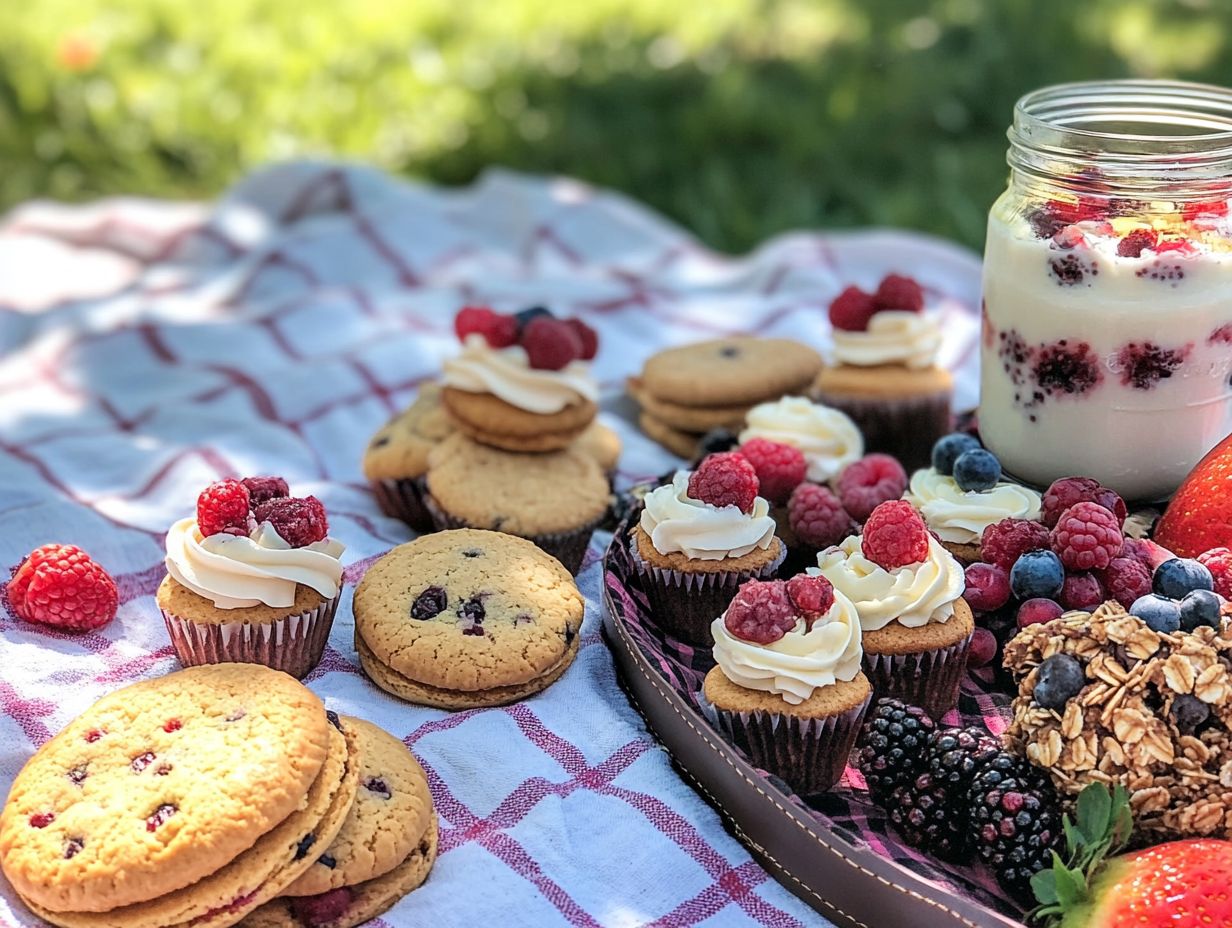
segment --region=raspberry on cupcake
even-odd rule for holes
[[[654,615],[666,630],[689,644],[710,646],[710,622],[725,610],[742,582],[772,576],[784,559],[786,549],[778,537],[768,501],[759,495],[760,483],[754,466],[740,453],[728,452],[706,456],[694,471],[677,471],[671,483],[647,493],[633,544],[634,559]]]
[[[748,411],[745,428],[738,434],[741,448],[762,440],[789,446],[799,450],[806,464],[805,478],[817,484],[833,481],[845,467],[859,459],[864,454],[864,441],[855,423],[843,412],[818,404],[800,396],[788,396],[773,402],[761,403]]]
[[[788,580],[750,580],[742,585],[722,615],[711,623],[716,665],[704,678],[702,708],[720,730],[756,765],[784,779],[802,796],[829,790],[841,777],[871,697],[871,685],[861,670],[861,632],[855,606],[825,578],[797,575]]]
[[[594,359],[599,343],[595,331],[578,319],[557,319],[547,308],[535,307],[510,316],[484,307],[466,307],[455,318],[455,331],[463,346],[461,353],[445,362],[442,400],[456,427],[477,441],[514,452],[542,452],[566,448],[591,424],[597,412],[598,386],[586,362]]]
[[[328,518],[323,504],[314,497],[290,497],[286,481],[278,476],[220,480],[201,491],[195,516],[176,521],[166,536],[166,575],[156,597],[178,658],[184,666],[234,661],[264,664],[302,678],[320,661],[340,596],[344,545],[329,536]]]
[[[818,554],[818,567],[809,571],[823,576],[854,603],[863,630],[864,668],[878,694],[891,696],[922,707],[937,719],[955,705],[974,626],[972,611],[963,598],[965,580],[962,566],[929,532],[919,513],[905,500],[884,501],[870,514],[861,534]]]

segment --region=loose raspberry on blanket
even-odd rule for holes
[[[255,516],[258,523],[268,521],[283,540],[292,547],[303,547],[326,538],[328,534],[328,520],[324,506],[317,498],[310,496],[305,498],[280,498],[267,501],[257,508]]]
[[[277,476],[244,477],[241,481],[249,491],[250,499],[250,507],[254,508],[271,499],[289,497],[289,487],[287,482],[284,478]]]
[[[471,334],[479,334],[485,339],[490,347],[497,348],[507,347],[516,343],[518,334],[517,320],[513,316],[497,313],[488,307],[472,306],[461,309],[455,318],[455,332],[460,342]]]
[[[764,581],[751,580],[743,583],[725,613],[724,626],[735,637],[758,644],[769,644],[780,639],[796,625],[796,608],[791,601],[786,584],[780,580]]]
[[[801,451],[793,446],[760,438],[754,438],[740,446],[739,451],[753,466],[759,480],[759,493],[774,505],[784,505],[796,487],[804,481],[807,473],[807,463]]]
[[[848,286],[829,305],[829,319],[834,328],[849,331],[866,331],[870,320],[877,310],[877,305],[874,296],[865,292],[856,286]]]
[[[1020,556],[1029,551],[1048,549],[1050,542],[1050,534],[1048,528],[1041,523],[1027,520],[1007,518],[986,527],[981,536],[981,558],[985,561],[1001,567],[1007,571],[1011,569]]]
[[[692,498],[717,507],[733,505],[745,513],[750,513],[759,491],[759,481],[753,464],[739,452],[726,452],[706,456],[689,478],[688,495]]]
[[[807,628],[811,630],[813,623],[827,614],[833,605],[835,600],[833,585],[825,577],[799,574],[786,581],[787,593],[798,614],[805,619]]]
[[[1227,599],[1232,600],[1232,550],[1226,547],[1216,547],[1198,555],[1196,560],[1208,568],[1212,575],[1215,592]]]
[[[881,281],[874,297],[878,310],[901,310],[919,312],[924,308],[924,290],[914,278],[897,274],[889,274]]]
[[[561,370],[573,361],[582,357],[584,348],[583,342],[573,327],[565,322],[546,316],[540,316],[531,320],[526,326],[521,337],[521,345],[526,351],[530,367],[539,370]]]
[[[70,631],[90,631],[104,626],[115,617],[118,606],[118,591],[112,578],[102,567],[88,558],[73,556],[65,559],[44,561],[35,573],[26,590],[23,603],[24,617],[31,621]]]
[[[39,568],[46,563],[56,563],[61,570],[67,569],[74,563],[89,561],[89,556],[76,546],[52,543],[37,548],[28,555],[13,572],[12,578],[6,586],[5,593],[10,608],[16,617],[28,620],[28,615],[25,610],[26,593]]]
[[[1106,568],[1114,557],[1120,554],[1123,544],[1123,536],[1116,515],[1097,503],[1084,501],[1067,508],[1061,515],[1051,533],[1051,547],[1068,569],[1082,571]]]
[[[837,544],[853,532],[854,523],[836,495],[827,487],[811,483],[802,483],[791,495],[788,506],[789,526],[799,542],[805,546],[821,549]]]
[[[228,478],[210,485],[199,496],[197,502],[197,524],[202,535],[206,537],[221,533],[237,535],[248,535],[252,529],[251,514],[251,498],[248,488],[238,480]]]
[[[928,531],[920,515],[910,503],[902,500],[886,501],[876,507],[864,525],[861,545],[864,555],[870,560],[887,570],[922,562],[929,556],[929,536]]]
[[[857,521],[864,521],[880,503],[900,499],[908,484],[907,474],[897,459],[887,454],[873,453],[847,466],[840,475],[837,484],[838,495],[844,509]]]

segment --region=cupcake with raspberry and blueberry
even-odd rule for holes
[[[879,696],[891,696],[924,709],[937,719],[957,704],[958,692],[974,630],[973,613],[963,598],[965,585],[964,572],[957,560],[929,533],[919,513],[905,500],[883,502],[869,515],[862,532],[821,553],[812,574],[823,576],[855,604],[863,634],[864,669]]]
[[[920,511],[928,527],[953,555],[966,565],[981,560],[980,545],[984,530],[1005,519],[1036,521],[1041,519],[1042,498],[1034,490],[1003,479],[1001,466],[996,456],[981,447],[977,439],[965,433],[952,433],[937,441],[932,450],[932,466],[913,472],[905,498]]]
[[[787,552],[778,536],[768,500],[758,495],[759,483],[754,466],[739,453],[728,452],[706,456],[694,471],[677,471],[671,482],[646,494],[631,552],[652,612],[663,629],[682,641],[695,646],[712,646],[711,622],[724,612],[742,582],[774,576]]]
[[[487,307],[465,307],[455,318],[455,329],[463,350],[444,364],[442,402],[457,428],[477,441],[512,452],[543,452],[564,449],[580,436],[596,417],[599,388],[588,363],[597,354],[598,340],[595,331],[579,319],[559,319],[541,306],[510,315],[498,313]]]
[[[861,626],[854,604],[823,577],[798,575],[788,580],[749,581],[742,585],[723,615],[712,623],[715,665],[704,678],[700,704],[710,719],[757,766],[784,779],[802,796],[829,790],[841,777],[871,698],[871,683],[861,671]]]
[[[836,297],[828,309],[832,330],[832,347],[828,362],[819,375],[814,388],[815,399],[848,415],[861,430],[867,449],[896,456],[908,469],[926,465],[929,447],[950,429],[953,383],[951,375],[936,363],[943,336],[938,312],[926,309],[923,288],[911,277],[888,274],[873,294],[851,285]]]
[[[178,660],[185,666],[227,662],[259,663],[303,678],[321,659],[341,593],[343,544],[329,536],[325,507],[314,497],[292,498],[286,481],[276,476],[222,480],[207,487],[198,498],[196,516],[177,521],[166,534],[166,575],[156,594]]]

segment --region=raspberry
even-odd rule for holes
[[[821,549],[838,543],[852,532],[853,524],[850,515],[846,512],[838,498],[828,487],[810,483],[803,483],[792,493],[788,506],[789,525],[799,542],[805,546]]]
[[[1143,538],[1125,537],[1120,555],[1133,558],[1142,562],[1150,571],[1154,570],[1155,565],[1152,554],[1152,544]]]
[[[1208,201],[1198,201],[1186,203],[1182,209],[1182,217],[1184,221],[1192,221],[1202,215],[1215,216],[1226,216],[1228,212],[1228,202],[1224,200],[1210,200]]]
[[[315,928],[335,922],[344,917],[354,901],[354,891],[346,886],[315,895],[304,897],[291,897],[290,907],[298,923],[308,928]]]
[[[82,553],[78,552],[66,558],[44,560],[37,569],[26,590],[22,607],[27,620],[73,631],[87,631],[101,628],[115,617],[118,606],[118,593],[114,581],[105,570]]]
[[[865,520],[878,505],[885,501],[900,499],[908,484],[907,474],[897,459],[887,454],[873,453],[847,466],[842,472],[837,483],[837,491],[843,506],[852,517],[859,521]]]
[[[326,538],[328,534],[328,520],[324,506],[317,498],[310,496],[305,498],[280,498],[267,501],[257,508],[255,515],[258,522],[269,522],[284,542],[295,548],[303,547]]]
[[[1122,384],[1144,391],[1154,389],[1161,380],[1168,379],[1178,370],[1188,357],[1192,349],[1192,343],[1175,348],[1166,348],[1151,342],[1137,343],[1131,342],[1120,350],[1117,356]]]
[[[807,463],[801,451],[795,447],[761,438],[754,438],[742,445],[738,450],[753,466],[758,477],[760,494],[776,506],[785,504],[796,487],[804,481],[807,471]]]
[[[1041,550],[1049,547],[1050,537],[1048,529],[1041,523],[1032,521],[1008,518],[986,527],[982,533],[981,544],[981,556],[983,560],[1001,567],[1007,571],[1011,569],[1020,556],[1029,551]]]
[[[526,326],[521,337],[521,345],[526,350],[530,367],[539,370],[561,370],[571,362],[581,357],[583,352],[583,341],[572,327],[564,322],[545,316],[540,316],[531,320]]]
[[[691,475],[688,484],[688,495],[692,498],[719,507],[733,505],[745,513],[750,513],[759,491],[759,482],[753,464],[739,452],[726,452],[707,456]]]
[[[497,313],[488,307],[463,307],[455,317],[454,328],[459,341],[464,341],[469,334],[480,334],[492,348],[504,348],[516,343],[518,332],[517,320],[512,316]]]
[[[796,607],[792,603],[785,583],[779,580],[767,581],[750,580],[742,584],[723,617],[725,626],[730,633],[740,639],[760,644],[770,644],[780,639],[796,625]]]
[[[1007,603],[1011,594],[1008,571],[1004,568],[992,563],[977,562],[968,566],[965,571],[965,590],[963,597],[972,609],[981,612],[988,612],[996,610]]]
[[[25,606],[26,593],[39,568],[46,563],[57,563],[61,569],[67,569],[73,564],[86,562],[90,560],[88,555],[75,546],[56,544],[43,545],[31,552],[15,570],[5,589],[5,594],[10,608],[16,617],[29,621]]]
[[[1067,573],[1060,596],[1061,605],[1068,610],[1093,610],[1107,599],[1107,593],[1099,579],[1091,572]]]
[[[1104,569],[1120,553],[1123,543],[1123,536],[1115,515],[1097,503],[1084,501],[1075,504],[1064,511],[1051,533],[1051,545],[1066,567],[1072,570]]]
[[[832,585],[825,577],[800,574],[786,581],[786,590],[789,598],[799,614],[805,618],[808,629],[812,628],[813,623],[824,616],[834,604],[834,590]]]
[[[849,331],[866,331],[870,320],[877,310],[876,302],[874,297],[855,286],[848,286],[831,303],[829,309],[829,319],[834,328]]]
[[[882,502],[870,515],[864,526],[861,546],[863,554],[870,560],[887,570],[921,562],[927,558],[929,550],[929,533],[921,517],[911,504],[902,500]]]
[[[924,309],[924,298],[923,289],[913,277],[895,274],[890,274],[882,279],[874,297],[877,309],[919,312]]]
[[[1137,229],[1124,236],[1117,245],[1117,254],[1122,257],[1140,257],[1143,250],[1155,248],[1159,235],[1153,230],[1143,229]]]
[[[1019,608],[1017,615],[1017,624],[1020,629],[1032,625],[1050,621],[1062,615],[1064,611],[1060,605],[1053,600],[1045,598],[1033,598],[1025,601]]]
[[[1226,547],[1216,547],[1198,555],[1196,559],[1209,569],[1213,578],[1215,592],[1227,599],[1232,599],[1232,550]]]
[[[210,485],[199,496],[197,502],[197,522],[200,533],[206,537],[221,533],[246,536],[252,530],[249,489],[238,480],[228,478]]]
[[[1043,523],[1050,528],[1054,527],[1063,512],[1077,503],[1087,501],[1097,503],[1112,512],[1117,519],[1119,527],[1123,523],[1127,515],[1127,508],[1123,500],[1113,491],[1104,487],[1095,480],[1087,477],[1065,477],[1054,481],[1045,492],[1042,505]]]
[[[289,489],[287,481],[283,477],[273,476],[244,477],[241,481],[249,491],[250,505],[253,509],[269,499],[280,498],[289,496]]]
[[[598,348],[598,336],[594,329],[579,319],[573,318],[564,320],[565,325],[569,326],[578,337],[582,346],[580,356],[581,360],[592,360],[596,357]]]
[[[1119,556],[1112,559],[1106,568],[1098,575],[1109,595],[1128,610],[1138,598],[1152,591],[1152,578],[1149,568],[1134,557]]]

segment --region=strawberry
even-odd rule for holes
[[[1194,557],[1212,548],[1232,546],[1232,434],[1209,451],[1188,475],[1170,502],[1154,533],[1154,541],[1181,557]]]

